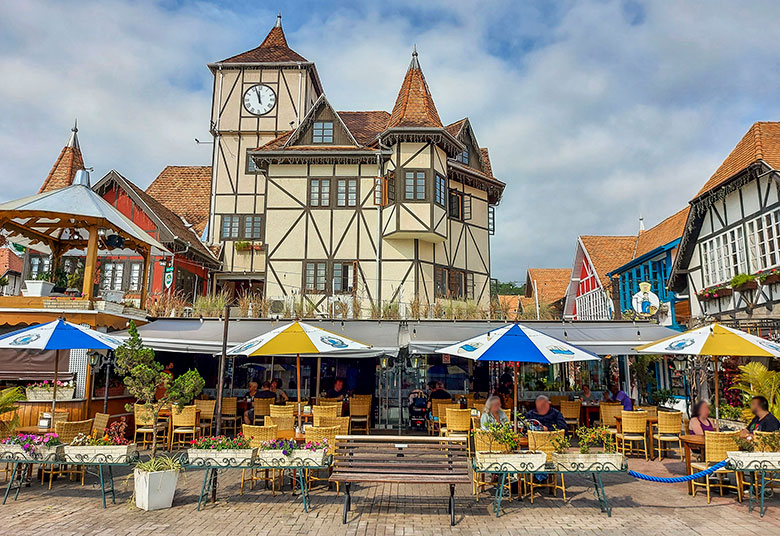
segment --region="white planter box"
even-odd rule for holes
[[[34,401],[51,401],[54,393],[53,388],[27,387],[25,390],[27,400]],[[69,400],[73,398],[75,390],[75,387],[58,387],[56,400]]]
[[[320,449],[318,450],[295,450],[290,458],[291,465],[296,466],[321,466],[325,464],[327,453],[327,449]]]
[[[564,454],[552,453],[552,460],[558,471],[618,471],[622,470],[625,464],[625,457],[619,453],[591,453],[587,454],[573,453],[566,453]]]
[[[130,459],[134,457],[136,450],[136,444],[128,445],[114,445],[78,446],[66,445],[64,449],[64,461],[75,464],[82,463],[127,463]]]
[[[116,304],[121,304],[125,294],[124,291],[118,290],[102,290],[101,293],[102,296],[106,302],[112,302]]]
[[[31,297],[42,297],[49,296],[54,286],[54,284],[50,282],[42,280],[24,280],[26,290],[23,290],[23,295]]]
[[[281,450],[258,450],[255,460],[255,465],[272,467],[279,466],[320,466],[324,465],[327,453],[326,448],[314,451],[294,450],[291,456],[284,455]]]
[[[509,472],[527,472],[540,471],[544,470],[547,459],[547,455],[543,452],[539,451],[523,451],[525,452],[505,453],[476,452],[477,468],[482,471]]]
[[[178,470],[147,472],[134,469],[134,488],[135,502],[137,507],[147,511],[162,509],[171,507],[175,493],[179,474]]]
[[[254,461],[257,450],[256,448],[244,449],[225,449],[221,450],[211,449],[198,449],[190,448],[187,452],[190,465],[215,466],[223,467],[249,465]]]
[[[120,304],[112,302],[106,301],[95,301],[94,306],[95,310],[101,311],[107,313],[118,314],[122,314],[124,311],[124,306]]]
[[[739,470],[762,469],[780,471],[780,452],[744,452],[739,451],[735,452],[727,452],[730,465]]]
[[[26,451],[19,445],[0,444],[0,459],[12,461],[17,460],[25,460],[48,461],[61,460],[63,457],[65,445],[59,445],[51,447],[37,447],[34,453]]]

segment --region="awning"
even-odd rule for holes
[[[137,329],[145,345],[159,351],[206,354],[216,355],[221,353],[224,322],[218,319],[165,318],[156,320]],[[330,354],[326,357],[342,357],[355,358],[378,357],[382,355],[398,355],[398,344],[399,322],[395,321],[327,320],[316,320],[308,322],[315,326],[372,346],[370,349],[345,353],[340,352]],[[284,324],[290,320],[233,319],[229,322],[228,335],[228,348],[245,342]],[[110,334],[122,340],[128,337],[127,330]]]
[[[44,351],[36,350],[0,350],[0,380],[27,381],[33,381],[54,380],[55,351],[48,350]],[[59,363],[59,372],[58,376],[61,381],[68,381],[73,379],[74,373],[68,372],[69,364],[69,351],[61,351]]]
[[[523,323],[546,334],[602,356],[609,355],[638,355],[634,347],[644,343],[679,334],[679,332],[656,324],[615,321],[562,323],[558,322],[531,321]],[[410,353],[423,354],[432,353],[441,348],[462,341],[504,325],[504,322],[432,321],[421,321],[408,323]]]

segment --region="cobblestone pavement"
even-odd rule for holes
[[[491,492],[484,492],[476,503],[468,485],[459,487],[456,493],[457,526],[449,527],[446,486],[372,485],[359,486],[353,492],[353,506],[347,526],[341,524],[342,498],[320,483],[311,493],[311,510],[304,514],[300,499],[288,490],[274,497],[262,487],[239,494],[240,470],[231,470],[220,475],[219,501],[198,512],[195,508],[203,474],[199,471],[190,471],[180,478],[173,508],[155,512],[141,512],[131,504],[132,482],[117,477],[117,504],[103,510],[94,476],[82,487],[74,482],[56,481],[51,491],[36,482],[21,491],[19,499],[0,507],[0,534],[27,535],[50,533],[59,536],[82,535],[249,535],[253,536],[306,534],[391,535],[488,534],[492,536],[524,534],[545,535],[676,535],[767,535],[780,533],[780,498],[769,498],[767,515],[762,520],[756,510],[750,514],[746,503],[738,503],[735,495],[717,496],[709,506],[703,493],[694,498],[686,494],[686,484],[662,484],[639,481],[624,475],[612,475],[605,478],[606,490],[614,510],[611,518],[600,512],[592,487],[583,477],[567,477],[567,501],[548,496],[546,490],[530,505],[529,500],[505,502],[502,514],[498,519],[491,512]],[[685,468],[680,462],[647,462],[630,459],[631,469],[659,476],[681,475]]]

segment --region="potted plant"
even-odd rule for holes
[[[249,465],[254,461],[257,449],[251,448],[249,439],[240,433],[234,438],[230,438],[223,435],[199,438],[190,442],[190,447],[187,452],[190,464],[194,465],[215,466],[223,467]]]
[[[758,286],[757,275],[741,273],[736,275],[731,279],[730,284],[733,289],[739,292],[744,292],[757,289]]]
[[[309,442],[304,445],[298,445],[295,440],[278,439],[261,443],[256,456],[256,465],[272,467],[287,466],[298,466],[302,467],[311,466],[321,466],[325,464],[328,448],[327,439],[319,442]]]
[[[328,440],[324,438],[320,441],[311,441],[297,447],[293,452],[290,458],[290,464],[294,466],[322,466],[326,464],[326,458],[329,450]]]
[[[26,280],[24,281],[26,289],[22,292],[24,296],[35,297],[42,297],[49,296],[55,285],[52,282],[48,281],[50,274],[47,272],[43,272],[38,274],[35,279]]]
[[[248,251],[252,249],[252,245],[251,242],[247,241],[237,241],[234,243],[234,247],[235,251],[239,252],[243,252]]]
[[[762,469],[776,471],[780,471],[780,432],[773,432],[771,433],[759,433],[746,439],[738,438],[736,440],[740,450],[727,452],[730,465],[738,470]]]
[[[30,384],[27,385],[25,391],[27,399],[33,401],[51,401],[53,396],[54,381],[50,382],[47,380]],[[73,398],[75,390],[74,382],[62,382],[57,380],[57,391],[56,400],[69,400]]]
[[[510,423],[499,424],[495,423],[488,426],[488,430],[475,430],[474,435],[481,436],[482,441],[475,442],[475,451],[476,465],[480,471],[509,472],[526,472],[543,470],[547,460],[546,453],[539,451],[519,451],[521,435],[515,431]],[[480,450],[479,444],[488,446],[488,451]]]
[[[560,471],[618,471],[623,469],[625,465],[625,459],[623,455],[616,452],[615,438],[606,426],[597,427],[580,427],[576,432],[579,444],[579,453],[567,452],[570,446],[569,439],[565,437],[552,439],[556,451],[552,454],[553,462]],[[591,452],[591,448],[600,442],[604,452]]]
[[[773,284],[780,283],[780,268],[772,268],[765,271],[760,271],[756,274],[762,285],[768,285]]]
[[[181,410],[184,405],[190,403],[203,389],[205,382],[197,371],[191,369],[172,380],[171,375],[164,371],[163,365],[156,361],[154,351],[144,346],[134,322],[130,321],[129,338],[115,351],[117,372],[124,375],[124,384],[129,394],[137,399],[137,403],[151,416],[153,422],[158,422],[161,410],[168,405],[176,406],[173,411]],[[157,438],[157,427],[153,428],[152,438],[151,459],[149,465],[140,465],[135,472],[135,499],[138,506],[154,503],[152,497],[157,491],[151,480],[143,475],[147,467],[168,467],[169,463],[164,459],[156,466]],[[175,489],[179,473],[178,467],[160,470],[161,475],[155,475],[155,482],[164,480],[166,490],[170,485]],[[133,404],[126,404],[126,411],[133,411]],[[170,507],[173,499],[171,495],[166,507]]]
[[[175,493],[179,473],[181,469],[181,462],[177,459],[169,456],[161,455],[142,462],[137,463],[134,469],[135,495],[136,506],[147,511],[169,508],[172,504]],[[139,494],[139,488],[147,492]],[[175,474],[176,478],[170,478],[170,474]]]
[[[128,441],[125,436],[127,424],[123,416],[121,419],[109,425],[104,434],[100,435],[96,432],[92,435],[80,434],[76,436],[72,442],[64,447],[64,461],[74,464],[106,462],[104,463],[126,463],[135,457],[136,445]]]
[[[64,444],[60,441],[59,436],[55,433],[47,433],[42,435],[32,434],[19,434],[5,439],[0,442],[0,455],[3,459],[47,461],[61,460],[64,453]]]
[[[733,290],[726,284],[721,284],[706,288],[698,292],[697,296],[700,301],[708,301],[730,296],[733,294]]]
[[[262,251],[264,248],[264,244],[259,242],[257,243],[253,243],[252,245],[252,249],[255,251]]]

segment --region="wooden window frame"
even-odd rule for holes
[[[338,295],[353,294],[357,286],[357,261],[339,261],[337,260],[332,262],[331,269],[331,276],[329,279],[331,283],[331,288],[330,290],[333,295]],[[346,289],[344,285],[346,281],[348,284]],[[339,278],[338,286],[336,283]],[[352,272],[350,277],[350,271]]]
[[[403,202],[429,202],[427,183],[428,185],[428,170],[422,169],[404,169],[404,187]],[[409,192],[408,185],[408,180],[412,180],[412,197],[408,196]],[[422,189],[420,186],[420,181],[422,178]],[[412,174],[411,178],[407,175]]]
[[[232,240],[237,240],[241,239],[242,221],[241,215],[235,214],[222,214],[220,217],[220,224],[219,235],[221,241]],[[226,228],[225,223],[227,219],[235,220],[235,235],[231,234],[227,235],[225,233]],[[234,226],[232,224],[228,227],[232,230]]]
[[[455,189],[450,189],[448,197],[448,214],[451,219],[459,221],[464,221],[464,193]]]
[[[334,139],[334,121],[330,120],[318,120],[313,122],[312,131],[312,144],[332,144]],[[329,130],[329,139],[327,139],[327,130]],[[329,129],[328,128],[324,125],[329,125]],[[319,134],[316,132],[320,130]]]
[[[326,294],[328,291],[328,262],[324,260],[307,260],[303,262],[303,291],[307,294]],[[309,285],[310,275],[310,269],[314,270],[311,276],[312,286]],[[322,284],[322,288],[318,288],[320,284],[320,277]],[[322,274],[319,273],[322,266]]]
[[[336,208],[356,208],[359,204],[360,197],[359,190],[359,178],[335,178],[336,185],[335,192],[335,203],[331,204]],[[341,200],[342,191],[343,186],[343,205]]]
[[[310,178],[309,181],[307,190],[308,206],[312,208],[332,208],[331,197],[332,192],[331,185],[331,177],[325,178]],[[314,189],[315,183],[317,187],[317,191],[316,195],[317,203],[313,203],[315,196]],[[323,190],[327,190],[327,194],[323,194]],[[323,189],[323,185],[328,187]]]
[[[435,204],[446,208],[448,201],[448,197],[447,178],[438,173],[434,173],[433,190],[433,200]]]
[[[263,240],[265,225],[264,215],[260,214],[222,214],[220,224],[220,241]],[[236,235],[225,236],[224,233],[225,228],[224,223],[226,218],[236,219],[237,223]],[[260,229],[258,234],[251,233],[247,233],[247,221],[251,218],[258,218],[260,222]]]

